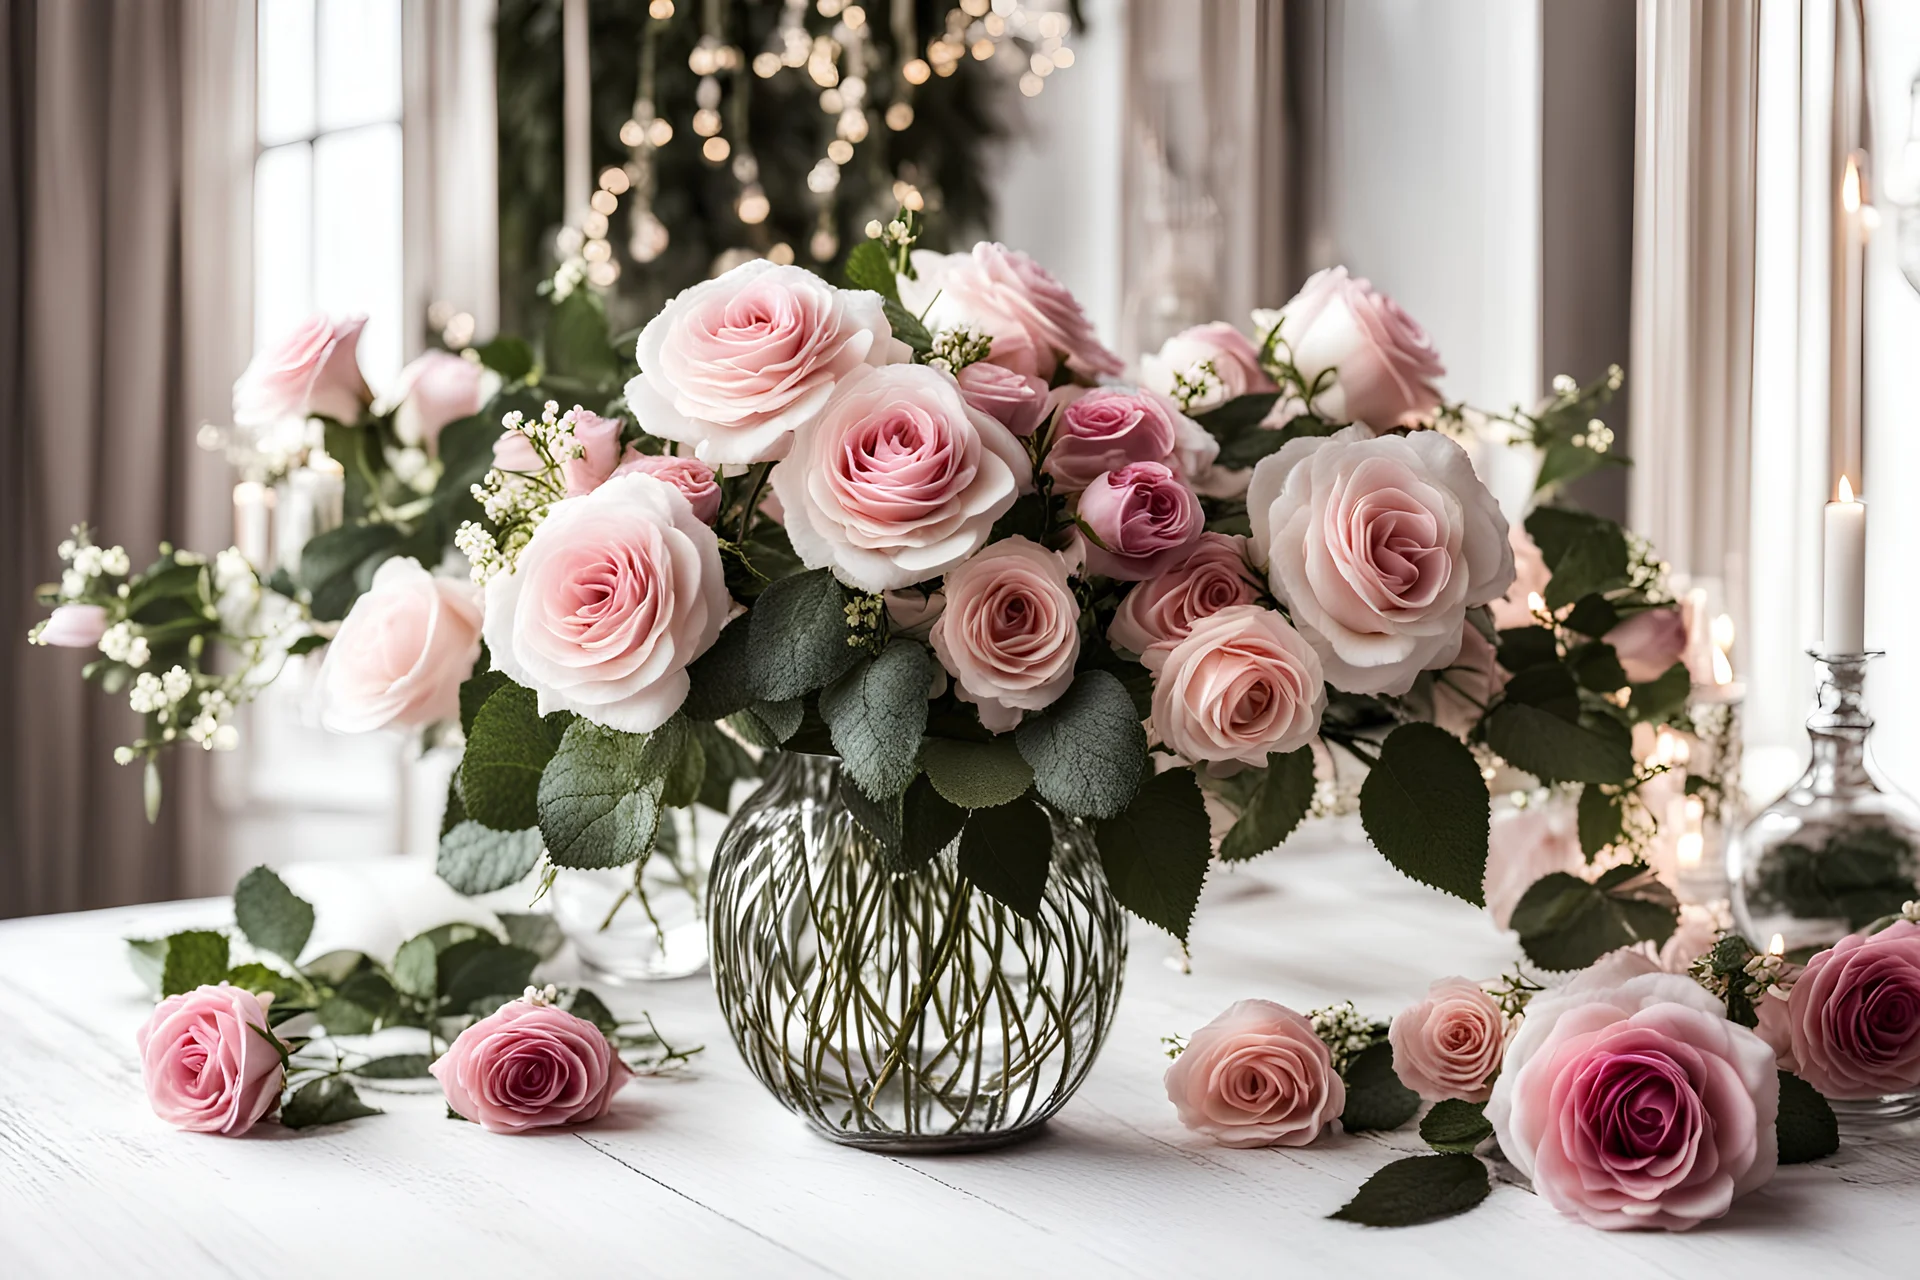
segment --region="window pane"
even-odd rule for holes
[[[319,128],[333,129],[379,121],[399,121],[401,114],[402,75],[401,60],[401,13],[399,0],[319,0]]]
[[[314,0],[258,0],[257,135],[262,146],[309,136],[314,129]]]
[[[254,341],[256,349],[277,341],[293,330],[313,309],[312,150],[303,142],[263,151],[255,166],[254,209]]]
[[[376,393],[388,385],[401,367],[404,344],[403,316],[401,131],[399,124],[382,124],[320,137],[314,145],[314,302],[330,314],[365,313],[369,318],[359,349],[361,366]]]

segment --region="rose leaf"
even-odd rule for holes
[[[1305,817],[1311,805],[1315,784],[1311,747],[1302,747],[1291,753],[1270,755],[1265,776],[1253,789],[1239,817],[1221,842],[1220,857],[1233,862],[1253,858],[1280,846]]]
[[[270,867],[256,866],[238,882],[233,897],[236,922],[245,937],[257,949],[295,963],[310,936],[314,923],[313,906],[294,894]]]
[[[1003,805],[977,810],[968,815],[960,837],[959,870],[979,889],[1028,920],[1037,917],[1050,867],[1053,842],[1051,825],[1045,813],[1030,800],[1021,798]]]
[[[1095,838],[1109,887],[1121,905],[1185,942],[1211,857],[1210,825],[1199,787],[1190,769],[1173,769],[1147,777],[1126,810],[1116,818],[1099,821]]]
[[[1839,1149],[1839,1137],[1837,1119],[1826,1099],[1807,1082],[1785,1070],[1778,1073],[1780,1092],[1776,1124],[1780,1164],[1804,1163],[1830,1155]]]
[[[1453,1153],[1407,1157],[1393,1162],[1372,1175],[1349,1202],[1329,1216],[1367,1226],[1407,1226],[1451,1216],[1473,1208],[1490,1194],[1490,1181],[1484,1163],[1470,1154]]]
[[[1340,1117],[1343,1129],[1349,1132],[1397,1129],[1413,1117],[1420,1105],[1419,1095],[1404,1085],[1394,1070],[1391,1043],[1381,1039],[1354,1057],[1346,1072],[1346,1105]]]
[[[1476,1103],[1455,1099],[1446,1099],[1436,1104],[1421,1121],[1419,1131],[1421,1138],[1437,1151],[1467,1154],[1492,1135],[1493,1130],[1484,1113],[1484,1103]]]
[[[1396,728],[1384,741],[1379,758],[1361,787],[1360,808],[1364,830],[1384,857],[1410,878],[1484,906],[1483,884],[1490,826],[1490,800],[1477,762],[1462,742],[1432,724],[1408,723]]]
[[[1124,810],[1136,791],[1147,759],[1147,739],[1132,699],[1119,678],[1110,671],[1091,669],[1080,672],[1064,695],[1039,715],[1026,718],[1014,735],[1020,754],[1033,769],[1035,786],[1043,799],[1071,816],[1108,818]]]
[[[330,1076],[309,1082],[293,1093],[282,1109],[281,1122],[287,1128],[297,1130],[323,1125],[332,1124],[382,1113],[363,1102],[350,1082],[342,1077]]]
[[[870,798],[899,797],[919,771],[917,753],[927,722],[930,659],[925,646],[911,640],[895,639],[880,655],[858,666],[824,690],[818,703],[846,772]]]

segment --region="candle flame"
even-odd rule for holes
[[[1733,671],[1726,650],[1717,646],[1712,651],[1711,661],[1714,684],[1718,686],[1725,686],[1733,683]]]
[[[1712,641],[1719,648],[1730,651],[1735,639],[1735,625],[1730,615],[1723,613],[1713,618],[1710,631]]]
[[[1841,191],[1841,199],[1844,210],[1850,215],[1860,210],[1862,200],[1861,181],[1857,161],[1853,156],[1849,156],[1846,163]]]
[[[1784,954],[1785,948],[1783,935],[1776,932],[1769,943],[1768,954],[1777,956]]]
[[[1837,486],[1837,501],[1844,503],[1852,503],[1856,501],[1855,493],[1847,476],[1842,473]]]
[[[1683,868],[1698,868],[1702,859],[1705,839],[1700,831],[1684,832],[1678,839],[1676,852],[1678,865]]]
[[[1545,607],[1543,596],[1536,592],[1528,592],[1526,603],[1530,612],[1537,613],[1544,611]]]

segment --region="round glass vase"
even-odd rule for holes
[[[1034,1135],[1079,1087],[1109,1032],[1121,991],[1127,948],[1127,918],[1106,885],[1090,832],[1056,818],[1052,866],[1039,912],[1029,921],[975,888],[957,870],[958,841],[911,873],[885,870],[876,840],[854,820],[841,797],[838,759],[786,753],[768,758],[765,784],[738,811],[722,837],[713,867],[710,919],[712,970],[723,1015],[748,1067],[779,1101],[833,1141],[870,1150],[919,1153],[987,1148]]]
[[[678,979],[700,974],[708,965],[708,884],[714,849],[725,818],[720,815],[688,808],[667,810],[653,852],[640,864],[597,870],[558,869],[550,892],[553,914],[592,979],[617,984]]]

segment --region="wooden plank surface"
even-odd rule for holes
[[[1324,1217],[1397,1151],[1419,1147],[1413,1134],[1335,1136],[1307,1150],[1229,1151],[1181,1129],[1162,1091],[1160,1036],[1191,1030],[1238,997],[1265,996],[1302,1008],[1350,996],[1368,1014],[1391,1015],[1444,973],[1488,978],[1512,963],[1513,947],[1476,911],[1411,884],[1347,838],[1216,875],[1196,928],[1190,973],[1164,935],[1138,927],[1118,1025],[1083,1090],[1038,1140],[1000,1153],[904,1159],[847,1151],[814,1136],[766,1095],[738,1061],[704,978],[631,990],[601,989],[623,1014],[648,1008],[670,1038],[709,1046],[684,1076],[636,1081],[601,1124],[561,1134],[505,1138],[445,1119],[438,1095],[378,1096],[388,1115],[301,1135],[267,1124],[242,1141],[173,1132],[147,1110],[132,1039],[149,1006],[126,964],[119,939],[223,920],[224,902],[182,903],[0,923],[0,1275],[29,1276],[573,1275],[938,1277],[1243,1275],[1595,1276],[1912,1275],[1920,1242],[1920,1139],[1852,1143],[1823,1164],[1787,1170],[1723,1221],[1682,1236],[1599,1233],[1562,1220],[1523,1187],[1499,1183],[1485,1206],[1459,1219],[1396,1232],[1362,1229]]]

